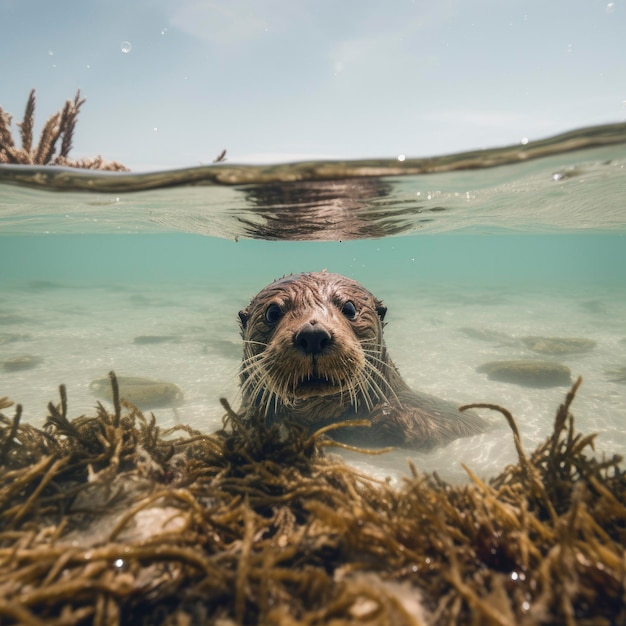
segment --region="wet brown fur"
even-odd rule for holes
[[[312,432],[330,424],[350,420],[370,420],[371,428],[353,427],[337,429],[330,434],[345,443],[368,446],[402,446],[418,449],[444,444],[456,438],[481,433],[487,424],[475,414],[459,412],[455,404],[409,389],[391,359],[383,339],[384,318],[387,310],[381,301],[354,280],[335,274],[320,272],[286,276],[272,283],[253,298],[248,307],[239,313],[244,348],[240,378],[243,398],[242,411],[251,415],[265,414],[268,423],[294,419]],[[311,351],[306,341],[301,339],[303,332],[322,342]]]

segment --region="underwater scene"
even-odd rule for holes
[[[207,433],[219,429],[223,415],[221,396],[237,407],[242,344],[237,314],[260,289],[285,274],[326,270],[358,280],[387,305],[385,336],[390,355],[411,387],[460,404],[486,402],[504,405],[516,416],[524,444],[534,448],[551,431],[551,415],[567,387],[581,375],[584,381],[576,399],[585,430],[598,432],[600,449],[610,454],[626,446],[623,412],[626,405],[626,216],[623,205],[626,176],[623,144],[596,147],[592,144],[623,141],[624,125],[578,131],[574,145],[591,143],[593,147],[568,152],[572,134],[545,143],[559,155],[543,157],[544,146],[517,148],[518,164],[456,170],[471,161],[464,155],[431,160],[426,166],[437,173],[371,176],[398,166],[415,169],[413,162],[284,164],[271,167],[217,165],[194,169],[195,185],[184,184],[190,170],[143,174],[100,174],[74,170],[6,167],[0,174],[2,184],[1,308],[3,394],[21,401],[26,419],[39,423],[59,384],[66,382],[73,413],[86,413],[109,394],[108,371],[139,386],[126,399],[153,413],[164,428],[182,422]],[[462,463],[487,478],[516,459],[507,425],[496,418],[489,431],[428,452],[400,450],[366,460],[351,456],[351,461],[380,476],[405,474],[409,458],[419,467],[455,481],[467,479]],[[82,181],[80,189],[118,185],[114,192],[63,191],[56,181]],[[503,150],[472,155],[490,166]],[[124,187],[141,188],[148,179],[160,188],[125,192]],[[349,178],[332,178],[333,169],[353,172]],[[269,175],[271,181],[252,184],[237,183]]]
[[[626,624],[626,204],[626,119],[623,2],[508,0],[501,2],[291,2],[284,0],[179,0],[42,3],[35,0],[1,0],[3,82],[0,91],[0,626],[183,626],[268,624],[281,626],[582,625]]]
[[[379,624],[469,623],[479,615],[490,623],[535,623],[538,614],[620,615],[623,569],[614,557],[623,517],[621,455],[626,443],[626,215],[622,205],[626,182],[622,142],[492,167],[381,176],[358,163],[337,164],[357,171],[349,178],[320,176],[335,164],[308,164],[294,181],[292,164],[273,166],[272,181],[239,185],[237,166],[228,185],[216,183],[222,164],[200,168],[200,184],[157,184],[189,171],[138,174],[76,173],[65,168],[0,166],[0,369],[0,406],[4,427],[0,456],[5,458],[6,551],[33,529],[52,522],[51,533],[11,562],[3,583],[41,590],[14,594],[19,610],[0,606],[9,623],[34,623],[38,615],[52,617],[73,607],[72,623],[88,623],[92,615],[109,623],[213,623],[222,615],[233,615],[236,623],[326,623],[330,618]],[[325,270],[358,280],[387,306],[385,338],[389,353],[409,387],[455,403],[475,405],[488,426],[479,432],[427,450],[397,447],[376,455],[340,448],[322,455],[328,440],[285,437],[258,419],[250,431],[234,412],[241,403],[240,379],[243,348],[238,314],[263,287],[285,274]],[[603,590],[571,583],[566,598],[545,569],[556,566],[570,539],[555,532],[561,519],[573,519],[579,506],[589,506],[594,515],[579,519],[581,537],[598,532],[604,541],[575,548],[593,561],[574,574],[603,580]],[[141,185],[147,175],[158,181],[150,190],[83,191],[91,185]],[[31,576],[32,558],[72,579]],[[89,591],[76,598],[73,589],[106,585],[107,603]],[[607,135],[620,142],[623,126]],[[260,172],[248,167],[243,179]],[[579,132],[593,138],[597,128]]]

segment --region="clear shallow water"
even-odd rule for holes
[[[346,200],[350,185],[345,181],[325,182],[322,196],[303,189],[265,188],[183,187],[117,195],[111,204],[104,195],[37,190],[0,184],[0,361],[30,354],[42,360],[35,369],[0,372],[0,393],[24,404],[25,419],[41,423],[60,383],[67,383],[71,416],[92,412],[95,401],[88,383],[113,369],[120,375],[148,377],[177,383],[186,395],[182,406],[154,409],[160,425],[167,426],[180,421],[209,432],[221,424],[221,395],[237,405],[237,373],[240,349],[236,314],[260,288],[284,273],[326,269],[358,279],[389,305],[386,339],[395,362],[412,387],[460,402],[492,402],[508,407],[517,418],[526,448],[531,449],[549,433],[555,411],[568,387],[537,389],[491,381],[476,369],[485,361],[541,357],[519,341],[524,336],[584,337],[597,342],[592,352],[553,357],[585,380],[573,407],[581,430],[600,433],[598,450],[618,453],[626,447],[626,385],[609,372],[626,368],[626,213],[623,203],[626,186],[620,148],[610,147],[493,169],[375,180],[376,209],[365,198]],[[462,461],[482,475],[492,475],[516,458],[509,431],[501,417],[493,415],[494,428],[479,437],[462,439],[426,455],[401,449],[383,457],[350,457],[351,461],[378,475],[405,473],[408,457],[422,470],[436,470],[449,479],[463,478]],[[393,223],[409,235],[358,241],[344,240],[343,222],[352,228]],[[246,238],[246,227],[263,225],[254,236],[304,222],[303,238],[335,241],[267,241]],[[136,344],[135,337],[158,334],[172,338],[161,344]],[[499,332],[507,340],[485,341],[466,330]],[[423,211],[430,201],[445,210]],[[285,220],[272,221],[286,207]],[[384,203],[379,196],[380,184],[386,189]],[[258,196],[265,195],[260,213]]]
[[[24,404],[26,419],[39,423],[45,418],[47,401],[56,400],[58,383],[67,383],[72,416],[92,412],[96,399],[89,391],[89,382],[113,369],[120,375],[148,377],[177,383],[186,396],[182,406],[153,410],[164,427],[180,421],[209,432],[220,425],[222,410],[218,401],[223,395],[237,405],[237,373],[240,351],[236,313],[256,291],[285,271],[328,269],[353,276],[385,300],[389,308],[386,335],[391,354],[408,382],[415,388],[461,402],[496,402],[510,409],[518,419],[525,445],[530,449],[549,433],[553,415],[568,388],[533,389],[489,380],[475,369],[486,361],[526,357],[539,358],[516,340],[523,336],[536,335],[591,338],[598,343],[592,352],[557,358],[585,381],[574,406],[582,430],[600,432],[599,450],[622,451],[626,444],[626,385],[610,381],[607,370],[626,366],[626,286],[623,275],[626,259],[623,236],[455,236],[407,237],[376,242],[304,243],[232,242],[209,238],[175,234],[154,236],[67,236],[6,238],[2,241],[0,327],[0,360],[23,355],[38,355],[43,363],[30,371],[0,372],[0,393]],[[427,455],[398,450],[384,457],[352,459],[376,474],[404,473],[408,457],[424,470],[436,470],[450,479],[462,479],[461,460],[483,475],[495,473],[515,458],[511,437],[502,419],[494,415],[495,429],[478,437],[462,439]],[[494,331],[512,337],[511,342],[487,341],[466,335],[462,328]],[[135,337],[158,334],[174,338],[163,344],[135,344]]]

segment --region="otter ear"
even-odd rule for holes
[[[381,321],[384,321],[385,316],[387,312],[387,307],[383,305],[382,301],[377,299],[375,301],[375,308],[379,316]]]
[[[248,309],[243,309],[245,310],[240,310],[238,314],[239,317],[242,330],[245,330],[247,323],[249,319],[249,314]]]

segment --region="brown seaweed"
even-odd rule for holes
[[[59,405],[50,404],[47,423],[42,430],[21,422],[19,406],[11,419],[0,412],[0,624],[348,624],[617,624],[626,621],[625,600],[626,481],[620,458],[587,455],[595,436],[576,433],[570,409],[579,380],[557,412],[552,435],[530,455],[523,450],[513,415],[499,406],[488,406],[504,415],[511,427],[520,460],[491,481],[483,481],[469,469],[469,485],[449,485],[435,475],[420,474],[414,469],[398,488],[365,475],[324,451],[325,434],[310,437],[291,424],[252,428],[227,405],[224,429],[208,436],[184,426],[162,431],[156,422],[119,398],[115,376],[111,374],[114,401],[112,411],[98,403],[95,417],[67,418],[68,402],[63,386]],[[9,400],[0,399],[1,411],[11,407]]]
[[[38,144],[33,146],[33,135],[35,104],[35,90],[31,89],[25,110],[23,121],[16,124],[20,130],[21,147],[17,147],[11,131],[12,116],[0,108],[0,164],[51,165],[97,170],[129,171],[127,167],[116,161],[104,161],[100,155],[93,158],[74,160],[69,157],[76,123],[80,109],[87,99],[81,98],[79,89],[72,101],[68,99],[62,109],[48,118],[43,128]],[[61,144],[56,155],[59,139]]]

